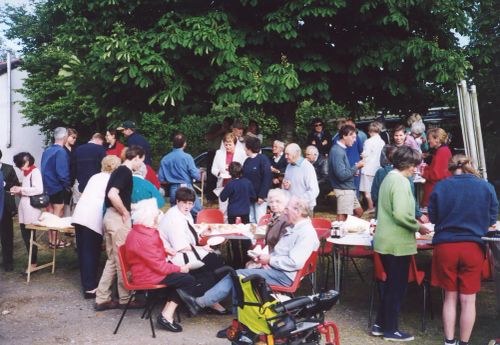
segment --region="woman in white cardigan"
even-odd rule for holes
[[[75,226],[77,250],[81,277],[81,282],[85,299],[94,299],[99,280],[98,273],[98,268],[103,237],[103,209],[106,187],[111,174],[121,163],[120,159],[112,154],[103,158],[101,165],[101,172],[92,176],[88,182],[77,204],[72,217],[72,224]]]
[[[35,160],[33,156],[27,152],[22,152],[15,155],[13,158],[15,166],[23,172],[24,177],[21,186],[15,186],[11,188],[10,192],[20,196],[20,200],[18,210],[18,216],[21,233],[27,250],[29,253],[31,231],[26,229],[26,224],[31,224],[38,220],[43,210],[31,206],[30,201],[30,196],[42,194],[43,192],[43,184],[41,172],[34,164]],[[33,246],[31,262],[31,267],[34,268],[37,266],[37,246]],[[36,240],[36,232],[33,231],[33,239]]]
[[[371,189],[376,172],[380,167],[380,158],[382,150],[385,145],[385,143],[379,134],[382,128],[380,122],[371,122],[368,128],[368,131],[370,138],[365,141],[363,151],[361,155],[365,164],[361,171],[360,191],[364,192],[368,208],[367,212],[370,213],[374,212],[374,205],[371,196]]]
[[[236,145],[237,141],[237,137],[232,133],[227,133],[223,139],[223,144],[224,148],[217,150],[214,159],[211,171],[212,174],[217,177],[217,184],[214,193],[218,196],[223,187],[229,182],[231,178],[229,174],[229,164],[234,161],[243,164],[247,157],[246,153],[243,149]],[[224,214],[224,219],[227,219],[227,201],[223,202],[219,199],[219,208]]]

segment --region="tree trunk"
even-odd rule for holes
[[[298,105],[296,102],[291,103],[273,104],[269,104],[264,106],[264,110],[266,114],[273,115],[277,118],[280,125],[279,137],[283,140],[288,142],[292,142],[296,140],[295,127],[295,116]]]

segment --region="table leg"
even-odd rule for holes
[[[29,252],[27,270],[27,283],[31,282],[30,281],[31,265],[32,254],[33,244],[34,231],[32,230],[30,230],[30,241]]]
[[[56,258],[57,241],[56,240],[56,244],[52,250],[52,274],[56,273],[55,272]],[[59,239],[62,234],[58,234],[60,233],[58,231],[56,239],[57,238]]]

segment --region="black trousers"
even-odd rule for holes
[[[159,284],[167,284],[167,299],[176,303],[179,304],[182,302],[176,291],[177,289],[181,289],[187,293],[191,295],[193,294],[193,289],[195,286],[196,282],[195,278],[191,275],[187,273],[183,273],[175,272],[177,273],[172,273],[166,276]]]
[[[83,290],[83,292],[93,290],[98,286],[99,281],[98,270],[100,258],[102,241],[103,241],[103,236],[88,228],[79,224],[75,224],[77,252],[80,269],[81,282]]]
[[[12,215],[4,209],[2,219],[0,223],[0,234],[2,251],[3,261],[4,266],[13,264],[13,222]]]
[[[408,275],[411,256],[403,256],[381,255],[381,259],[387,276],[387,280],[383,285],[381,291],[381,302],[377,313],[376,324],[382,327],[385,332],[393,332],[398,330],[398,318],[401,306],[406,290],[408,283]]]
[[[232,257],[228,257],[228,264],[237,269],[245,267],[246,262],[250,260],[250,258],[247,254],[247,252],[250,248],[251,244],[251,240],[229,240],[229,246]],[[247,213],[246,215],[234,216],[228,216],[228,224],[235,224],[236,218],[241,216],[241,223],[245,224],[249,223],[249,216]]]
[[[18,224],[20,225],[21,234],[27,250],[29,254],[30,244],[30,240],[31,230],[26,229],[26,225],[22,223]],[[37,258],[38,248],[35,244],[32,249],[32,255],[31,264],[36,264],[37,262]],[[36,240],[36,231],[33,231],[33,240]]]

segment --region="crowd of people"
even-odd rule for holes
[[[378,224],[374,239],[374,251],[380,254],[387,277],[382,300],[372,334],[388,340],[406,341],[414,337],[399,330],[397,319],[407,283],[410,259],[416,252],[415,231],[425,235],[429,230],[422,224],[431,221],[435,226],[432,283],[446,290],[443,314],[446,344],[459,344],[454,335],[457,300],[462,306],[459,345],[467,344],[474,324],[475,295],[479,290],[484,248],[481,237],[497,223],[498,203],[494,189],[479,176],[465,156],[452,156],[446,131],[437,127],[427,130],[420,115],[412,113],[406,126],[395,126],[390,137],[382,121],[369,123],[367,136],[352,119],[340,119],[335,136],[329,133],[321,119],[313,119],[304,152],[298,144],[278,139],[272,142],[272,156],[266,156],[261,149],[263,138],[257,122],[251,120],[245,133],[242,121],[226,118],[221,125],[212,127],[206,137],[209,143],[208,187],[218,200],[218,206],[227,223],[257,223],[267,213],[271,213],[265,240],[271,252],[251,260],[243,254],[239,262],[232,262],[240,275],[260,274],[269,284],[289,286],[312,252],[318,249],[319,241],[310,219],[318,202],[324,202],[332,191],[335,197],[337,221],[345,221],[349,216],[362,217],[364,212],[377,218]],[[54,130],[53,143],[43,152],[39,169],[29,151],[14,155],[14,164],[23,174],[21,184],[12,166],[1,161],[0,188],[1,239],[4,270],[13,270],[13,217],[17,212],[23,240],[28,250],[31,232],[25,226],[38,220],[42,210],[31,203],[31,197],[46,193],[50,199],[46,211],[60,217],[70,215],[75,229],[83,297],[95,300],[94,310],[101,311],[123,307],[128,301],[130,293],[123,284],[118,257],[118,247],[124,244],[133,279],[144,283],[165,284],[169,287],[167,301],[158,318],[158,324],[166,330],[179,333],[183,328],[174,319],[174,313],[179,303],[185,303],[193,315],[201,310],[222,315],[229,313],[220,303],[233,289],[230,277],[216,277],[214,271],[225,264],[223,258],[201,240],[205,234],[194,227],[195,219],[203,206],[194,190],[194,183],[204,177],[187,151],[187,140],[183,133],[176,133],[172,140],[173,149],[160,160],[157,174],[152,167],[151,148],[146,138],[139,133],[133,121],[124,121],[121,127],[92,135],[88,142],[76,147],[77,130],[59,127]],[[63,248],[69,243],[51,230],[48,244],[52,248]],[[104,269],[99,276],[99,263],[103,241],[107,257]],[[30,266],[37,266],[37,249],[35,245]],[[144,303],[136,299],[128,308],[142,308]],[[164,215],[160,210],[165,205],[164,195],[171,205]],[[423,182],[423,198],[414,184]],[[117,299],[112,298],[115,281],[118,289]],[[119,133],[123,133],[126,143],[119,142]],[[250,244],[233,244],[237,247],[249,248]],[[21,198],[17,208],[14,196]]]

